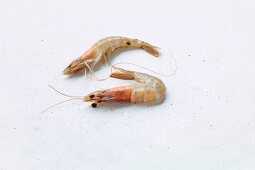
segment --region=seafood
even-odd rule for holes
[[[74,74],[88,70],[92,72],[94,71],[94,67],[100,62],[109,64],[108,59],[115,53],[117,53],[123,51],[127,49],[142,49],[149,53],[150,54],[156,57],[158,57],[160,54],[158,47],[152,45],[146,42],[137,39],[133,39],[119,36],[112,36],[100,40],[97,42],[88,50],[82,55],[78,58],[71,62],[68,67],[64,69],[63,74],[65,75],[69,75]]]
[[[92,102],[91,106],[94,108],[100,103],[109,102],[122,102],[146,104],[155,104],[160,103],[164,101],[166,96],[166,89],[165,85],[159,78],[146,74],[138,72],[125,70],[115,66],[111,66],[115,71],[111,73],[110,77],[126,80],[134,80],[133,84],[128,86],[124,86],[116,87],[104,90],[99,90],[91,93],[85,96],[71,96],[63,93],[57,90],[53,87],[49,85],[50,89],[51,88],[60,94],[67,97],[72,98],[58,103],[49,107],[41,112],[44,112],[51,108],[68,101],[75,100],[81,100],[84,102]]]
[[[126,80],[134,80],[134,81],[133,85],[116,87],[105,90],[101,90],[93,92],[88,95],[83,97],[83,101],[86,102],[92,102],[92,107],[96,107],[98,103],[107,102],[124,102],[137,103],[154,104],[159,103],[164,101],[166,94],[166,88],[164,84],[159,78],[146,74],[133,71],[131,71],[125,70],[115,66],[112,66],[114,70],[117,70],[113,72],[112,72],[110,76],[114,78]]]

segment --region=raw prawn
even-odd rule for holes
[[[115,66],[111,67],[117,71],[111,73],[110,77],[126,80],[134,80],[134,83],[132,85],[128,86],[115,87],[110,89],[96,91],[86,96],[84,96],[83,101],[86,102],[93,102],[91,107],[96,107],[98,103],[105,102],[122,102],[139,103],[154,104],[163,102],[165,98],[166,94],[166,88],[164,84],[159,78],[146,74],[133,71],[131,71],[125,70]]]
[[[112,72],[110,76],[114,78],[126,80],[134,80],[133,84],[128,86],[124,86],[116,87],[104,90],[99,90],[91,93],[85,96],[70,96],[56,90],[56,89],[49,85],[54,90],[63,95],[72,98],[67,100],[63,101],[52,106],[43,111],[43,112],[55,106],[68,101],[75,100],[81,100],[84,102],[92,102],[91,106],[94,108],[100,103],[109,102],[126,102],[130,103],[151,104],[155,104],[163,102],[166,96],[166,88],[164,83],[159,78],[146,74],[138,72],[125,70],[115,66],[111,67],[117,71]]]
[[[158,49],[158,47],[152,45],[146,42],[137,39],[133,39],[119,36],[112,36],[100,40],[97,42],[88,50],[82,55],[78,58],[71,62],[71,63],[63,72],[64,75],[69,75],[81,72],[88,70],[93,72],[94,67],[101,61],[103,63],[108,63],[109,58],[115,53],[123,51],[126,49],[142,49],[154,56],[158,57],[160,53]]]

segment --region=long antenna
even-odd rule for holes
[[[82,99],[84,98],[71,98],[73,99],[68,99],[55,104],[47,108],[40,113],[43,113],[52,108],[56,106],[69,101]]]
[[[177,69],[177,64],[176,66],[173,73],[167,74],[162,74],[153,70],[147,68],[139,65],[137,64],[132,63],[128,62],[121,62],[117,63],[111,66],[114,66],[122,64],[122,65],[125,64],[133,65],[137,67],[139,67],[154,73],[162,76],[168,77],[172,76],[176,73]]]
[[[77,98],[82,97],[84,96],[74,96],[65,94],[61,92],[52,86],[48,84],[49,87],[58,93],[64,96],[72,98],[76,98],[79,97]]]
[[[55,104],[47,108],[41,112],[41,113],[45,112],[50,109],[56,106],[66,102],[74,100],[78,100],[83,99],[83,96],[73,96],[65,94],[56,89],[52,86],[48,84],[49,87],[58,93],[64,96],[71,98],[72,99],[68,99]]]

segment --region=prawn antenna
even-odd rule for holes
[[[79,97],[77,98],[82,97],[84,96],[76,96],[68,95],[62,92],[61,92],[52,86],[48,84],[48,86],[56,92],[64,96],[72,98],[76,98]]]
[[[43,113],[52,108],[63,103],[68,102],[73,100],[77,100],[82,99],[84,98],[71,98],[73,99],[68,99],[55,104],[47,108],[40,113]]]
[[[57,103],[47,108],[40,113],[43,113],[52,108],[63,103],[68,102],[74,100],[79,100],[83,99],[83,96],[73,96],[65,94],[54,88],[53,86],[49,85],[48,84],[49,87],[58,93],[64,96],[71,98],[72,99],[68,99]]]
[[[168,74],[163,74],[155,71],[151,69],[149,69],[140,65],[128,62],[120,62],[113,65],[112,66],[123,64],[127,64],[135,66],[146,70],[159,75],[166,77],[170,77],[174,75],[175,75],[176,71],[177,73],[178,64],[175,56],[172,54],[173,58],[174,66],[174,70],[172,71]],[[156,48],[160,49],[159,47],[153,46]]]
[[[162,74],[153,70],[147,68],[139,65],[137,64],[126,62],[121,62],[117,63],[111,66],[115,66],[123,64],[127,64],[135,66],[146,70],[159,75],[166,77],[170,77],[174,75],[176,73],[177,69],[177,63],[176,65],[175,63],[175,68],[173,72],[169,74]],[[176,59],[175,62],[176,63]]]

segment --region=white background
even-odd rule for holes
[[[210,1],[200,0],[186,1],[182,0],[160,1],[153,0],[103,1],[71,1],[63,0],[59,1],[43,0],[39,1],[25,0],[0,0],[0,104],[0,170],[33,170],[38,169],[53,170],[57,169],[92,170],[140,170],[171,169],[244,170],[255,169],[255,68],[255,0],[214,0]],[[111,79],[101,82],[81,76],[71,78],[61,75],[61,71],[75,58],[82,54],[96,41],[109,35],[118,35],[141,39],[161,47],[161,56],[156,58],[141,50],[136,50],[123,53],[111,60],[112,64],[122,61],[136,63],[164,74],[171,73],[174,67],[173,58],[176,58],[178,68],[176,74],[171,77],[158,76],[164,81],[167,87],[167,98],[163,104],[152,106],[143,106],[123,104],[105,105],[95,109],[91,108],[89,103],[83,103],[79,101],[63,104],[44,113],[40,112],[54,103],[66,99],[48,88],[47,83],[66,93],[74,95],[84,95],[93,91],[130,83],[131,82]],[[110,67],[104,67],[96,74],[102,77],[108,74]],[[135,69],[151,74],[147,70]]]

